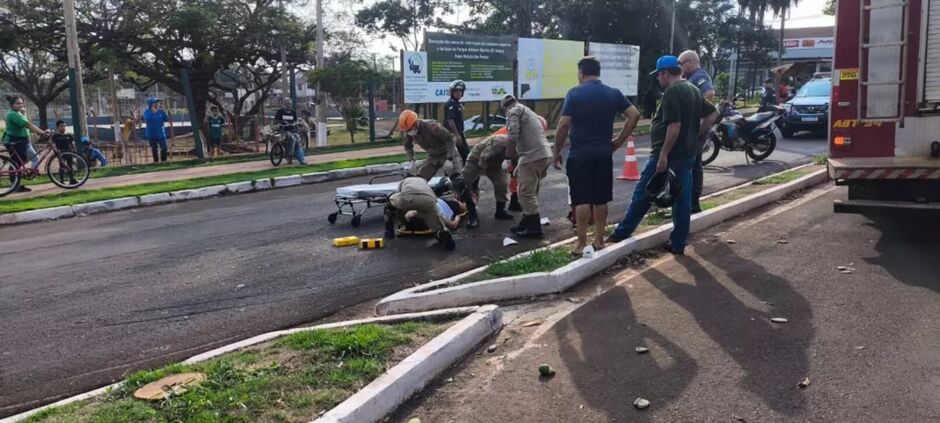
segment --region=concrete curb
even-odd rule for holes
[[[379,421],[415,393],[422,389],[439,374],[468,353],[477,345],[502,327],[502,313],[496,305],[487,305],[479,308],[476,312],[460,321],[426,344],[358,392],[316,420],[315,423],[358,423]]]
[[[468,352],[481,341],[502,327],[502,313],[496,305],[444,309],[427,312],[405,314],[331,323],[314,326],[297,328],[266,333],[203,353],[181,362],[185,364],[194,364],[208,360],[220,355],[283,336],[306,331],[347,327],[372,323],[390,324],[414,320],[440,320],[461,316],[466,316],[443,333],[418,350],[364,389],[368,389],[381,380],[387,387],[383,388],[387,395],[400,395],[420,381],[420,386],[392,406],[386,413],[396,407],[413,393],[425,385],[439,373]],[[33,415],[48,409],[58,407],[85,400],[101,395],[121,386],[123,382],[118,382],[16,415],[0,419],[0,423],[10,423],[23,421]],[[375,400],[361,402],[370,410],[376,410]],[[359,395],[357,393],[339,406],[346,404]],[[388,401],[384,399],[378,403],[387,405]],[[488,323],[489,327],[483,327],[482,323]]]
[[[407,163],[403,164],[391,163],[352,168],[260,179],[186,190],[151,194],[135,197],[127,197],[73,205],[25,211],[16,213],[0,214],[0,226],[58,219],[118,210],[214,197],[222,195],[238,194],[292,186],[320,183],[363,176],[399,171],[411,166]]]
[[[485,270],[484,266],[453,277],[409,288],[382,299],[375,306],[376,315],[386,315],[515,299],[562,292],[616,263],[620,258],[636,251],[652,248],[665,243],[673,227],[670,223],[610,246],[598,252],[590,259],[582,258],[550,273],[539,273],[489,280],[458,285],[460,281]],[[825,168],[798,179],[740,199],[693,216],[690,231],[695,233],[752,210],[777,201],[790,193],[823,183],[829,179]],[[524,253],[509,259],[522,257]]]

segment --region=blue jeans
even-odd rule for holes
[[[670,244],[677,249],[681,249],[686,246],[690,229],[692,168],[694,161],[693,157],[669,160],[668,165],[677,176],[683,187],[681,193],[672,207],[673,230],[670,236]],[[626,215],[618,225],[613,233],[615,237],[625,239],[630,237],[648,211],[651,205],[645,194],[646,186],[655,173],[658,156],[651,155],[645,165],[641,173],[641,178],[635,187],[634,193]]]
[[[297,160],[301,163],[305,163],[305,155],[303,145],[300,141],[298,134],[292,134],[290,135],[292,142],[294,151],[294,155]]]
[[[108,161],[105,156],[101,152],[101,151],[96,148],[92,147],[88,147],[88,154],[87,152],[89,158],[94,161],[99,161],[100,167],[104,167],[108,166]]]

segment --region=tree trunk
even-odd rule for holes
[[[38,110],[38,114],[39,122],[40,123],[39,127],[43,129],[48,129],[48,101],[37,101],[33,100]]]

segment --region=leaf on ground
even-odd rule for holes
[[[788,323],[788,319],[787,318],[779,317],[773,317],[775,318],[771,318],[770,320],[775,323]]]
[[[811,378],[806,377],[796,386],[799,387],[797,388],[804,389],[809,386],[811,382],[810,379]]]
[[[543,322],[544,321],[536,320],[535,321],[531,321],[527,322],[521,324],[522,327],[532,327],[541,325]]]

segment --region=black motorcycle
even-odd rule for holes
[[[769,106],[750,116],[745,117],[734,108],[733,104],[727,101],[723,101],[718,108],[721,120],[710,131],[703,146],[701,155],[704,164],[708,164],[716,159],[721,149],[732,151],[744,151],[748,160],[761,161],[766,159],[775,149],[777,140],[775,132],[775,122],[779,121],[783,114],[783,108],[775,106]]]

